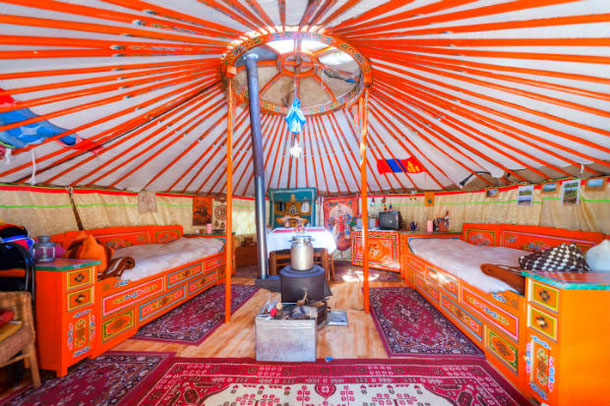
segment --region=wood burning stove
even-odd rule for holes
[[[326,280],[324,269],[318,265],[314,265],[311,269],[303,271],[298,270],[294,270],[291,266],[287,266],[280,271],[281,285],[281,298],[282,302],[295,303],[304,300],[304,304],[313,305],[318,309],[318,316],[317,320],[318,326],[322,325],[326,320],[326,311],[327,309],[326,298],[332,294]]]

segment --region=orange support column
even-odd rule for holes
[[[228,110],[227,115],[227,171],[226,194],[226,236],[225,253],[226,257],[225,280],[225,323],[230,322],[231,316],[231,279],[233,266],[232,261],[233,244],[232,229],[232,217],[233,171],[232,153],[233,119],[233,107],[232,80],[229,76],[227,92],[228,92],[227,106]]]
[[[370,310],[369,301],[369,273],[368,224],[368,209],[367,196],[368,192],[367,188],[366,159],[367,132],[368,120],[368,90],[366,87],[360,101],[360,107],[359,111],[361,115],[361,137],[360,150],[361,160],[360,164],[361,184],[361,199],[363,226],[363,299],[364,312],[368,314]]]

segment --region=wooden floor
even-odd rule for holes
[[[331,282],[332,297],[328,303],[332,310],[346,310],[348,318],[348,326],[326,326],[318,330],[317,358],[331,357],[336,358],[387,358],[387,355],[370,314],[365,314],[363,310],[362,281]],[[275,298],[279,299],[280,294],[261,289],[236,312],[232,316],[231,322],[220,327],[201,344],[197,346],[129,339],[112,349],[119,351],[170,351],[181,357],[197,357],[201,358],[214,357],[225,358],[246,357],[255,358],[255,336],[254,317],[268,299]],[[370,287],[407,286],[401,282],[379,282],[371,281]],[[234,277],[233,284],[254,284],[254,279]]]

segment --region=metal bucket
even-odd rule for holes
[[[305,271],[311,269],[313,266],[313,253],[314,253],[311,236],[305,235],[297,235],[292,237],[291,254],[291,266],[294,270]]]

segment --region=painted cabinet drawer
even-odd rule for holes
[[[94,267],[86,268],[79,269],[72,271],[66,273],[66,287],[68,291],[91,284],[94,280],[93,276],[94,272]]]
[[[417,286],[421,291],[423,293],[436,304],[439,304],[440,294],[439,290],[432,286],[417,275],[416,274],[415,279],[416,288]]]
[[[433,268],[428,266],[426,270],[427,279],[435,283],[441,287],[455,298],[458,296],[459,284],[454,278],[447,275]]]
[[[486,325],[485,326],[485,347],[498,359],[516,375],[518,372],[518,347],[513,341],[508,339],[503,335]]]
[[[161,313],[173,306],[184,301],[186,297],[186,285],[184,285],[172,291],[158,297],[139,306],[138,311],[138,323],[142,322],[157,314]]]
[[[67,312],[92,304],[94,299],[94,286],[89,286],[87,288],[67,293]]]
[[[217,277],[216,270],[208,273],[202,277],[188,284],[188,291],[189,297],[197,293],[213,284],[217,281]]]
[[[158,294],[164,290],[164,277],[159,277],[157,278],[145,283],[115,294],[103,297],[102,300],[102,318],[112,313],[131,306],[145,299]]]
[[[197,264],[178,270],[167,275],[166,278],[167,278],[166,283],[167,288],[171,288],[188,280],[192,279],[203,272],[203,266],[201,263],[197,263]]]
[[[425,272],[425,265],[421,263],[412,256],[409,256],[407,261],[410,266],[417,272],[423,275]]]
[[[558,322],[556,318],[528,304],[528,314],[527,319],[529,327],[539,332],[556,341],[557,339],[557,322]]]
[[[79,358],[91,351],[95,335],[95,320],[94,313],[92,308],[86,309],[74,312],[69,316],[67,330],[67,339],[66,343],[68,348],[68,353],[73,358]]]
[[[540,282],[533,280],[531,280],[529,295],[529,300],[537,304],[558,313],[559,307],[559,290],[555,288]]]
[[[102,337],[102,343],[107,341],[134,327],[135,327],[135,307],[127,310],[123,311],[104,320],[103,320],[101,329],[102,329],[101,339]]]
[[[206,261],[205,264],[205,270],[207,271],[215,268],[221,265],[225,264],[226,260],[224,256],[219,256],[221,257],[214,258]]]
[[[483,323],[470,313],[463,309],[444,294],[441,297],[441,308],[447,312],[476,337],[479,341],[483,341]]]
[[[512,338],[513,340],[518,341],[519,333],[519,321],[517,317],[505,311],[483,298],[473,291],[466,287],[462,286],[460,299],[459,303],[467,309],[469,309],[482,316],[501,332],[502,332]]]
[[[555,366],[555,357],[553,345],[544,337],[534,333],[528,334],[526,348],[526,372],[531,393],[541,402],[549,402],[556,385],[555,378],[556,367]]]

